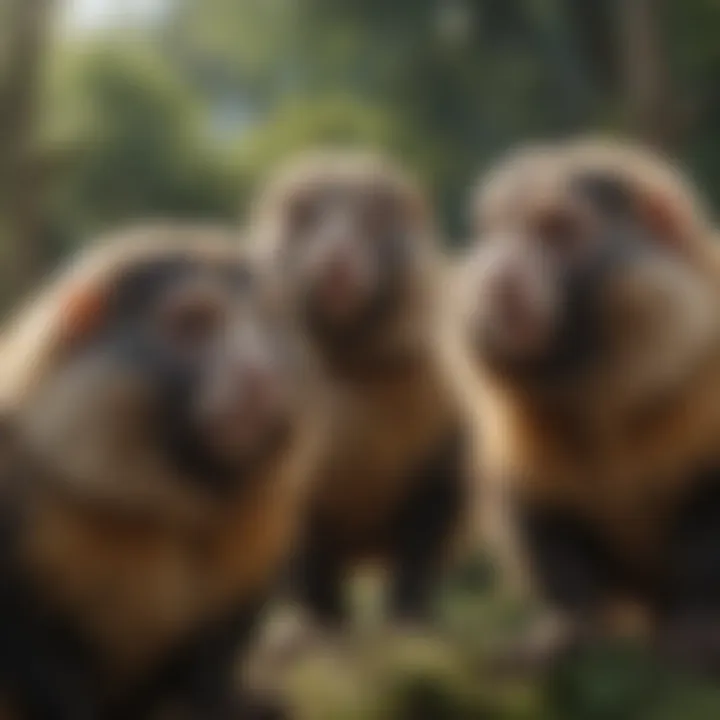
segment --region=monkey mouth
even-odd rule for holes
[[[355,319],[362,315],[372,301],[373,289],[359,278],[341,276],[343,277],[330,276],[317,283],[313,290],[311,302],[314,314],[321,318],[327,325],[342,326],[353,323]]]
[[[173,455],[183,474],[197,486],[215,495],[226,496],[235,492],[246,485],[265,466],[281,453],[293,434],[294,425],[289,417],[281,417],[265,425],[255,424],[252,428],[249,420],[240,432],[237,425],[228,427],[221,434],[218,425],[211,430],[208,426],[185,435],[180,443],[175,443]]]
[[[535,308],[528,306],[504,305],[500,307],[489,307],[477,323],[476,337],[481,348],[485,348],[494,356],[520,360],[539,358],[545,354],[552,342],[553,326],[551,319]]]
[[[242,459],[253,454],[268,443],[268,439],[278,435],[289,423],[289,413],[279,406],[248,407],[239,405],[234,407],[230,406],[219,411],[208,417],[203,418],[199,421],[200,431],[206,443],[216,455],[230,459]]]
[[[252,428],[244,435],[235,434],[228,436],[218,445],[217,438],[213,452],[233,470],[236,478],[235,484],[241,484],[248,475],[278,454],[285,445],[292,434],[293,424],[289,417],[278,417],[264,424],[259,424]]]

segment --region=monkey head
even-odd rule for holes
[[[430,224],[424,201],[411,181],[390,162],[370,154],[340,151],[314,154],[302,158],[280,172],[260,197],[255,225],[260,243],[267,250],[279,272],[289,305],[295,309],[305,329],[323,346],[355,346],[360,340],[366,348],[368,339],[406,315],[417,303],[428,264]]]
[[[672,166],[645,151],[610,142],[580,140],[529,149],[501,165],[481,186],[475,201],[476,241],[463,268],[462,296],[463,322],[476,358],[499,377],[544,388],[572,388],[589,384],[612,395],[657,390],[689,370],[717,335],[717,300],[706,222],[692,192]]]
[[[7,372],[4,404],[13,409],[27,443],[58,473],[87,492],[103,492],[134,500],[182,494],[222,496],[242,486],[242,481],[276,453],[291,436],[298,407],[295,392],[300,385],[295,374],[302,362],[280,319],[265,298],[259,274],[221,229],[164,225],[129,231],[91,250],[58,279],[32,310],[22,314],[5,339]]]

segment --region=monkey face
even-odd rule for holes
[[[581,378],[611,378],[613,388],[620,383],[637,388],[664,381],[706,345],[715,325],[716,304],[706,276],[675,239],[678,231],[672,197],[653,198],[649,205],[641,191],[615,173],[557,164],[555,176],[546,175],[541,183],[518,179],[515,205],[488,217],[481,242],[475,246],[465,268],[465,305],[469,331],[479,357],[495,369],[518,378],[567,385]]]
[[[271,212],[274,216],[273,244],[277,263],[283,274],[283,284],[293,306],[299,310],[304,324],[320,341],[346,341],[356,339],[396,314],[411,291],[426,231],[420,218],[419,201],[403,182],[372,162],[341,156],[308,168],[292,177],[274,194]]]
[[[223,467],[232,474],[238,464],[262,454],[282,436],[287,428],[289,395],[288,378],[281,364],[287,361],[278,342],[278,329],[255,302],[250,288],[237,286],[252,282],[252,277],[235,267],[235,278],[213,277],[210,271],[175,282],[157,297],[145,327],[130,329],[129,339],[147,359],[139,366],[157,385],[157,411],[164,419],[169,451],[185,465],[203,475],[221,475]]]
[[[579,207],[565,203],[522,217],[518,214],[486,230],[487,234],[473,252],[466,269],[469,280],[478,290],[472,319],[474,339],[480,351],[493,361],[508,368],[540,370],[553,365],[561,372],[591,352],[595,338],[591,337],[592,306],[584,296],[594,271],[601,266],[601,247],[589,217],[581,212]]]
[[[309,325],[321,334],[338,335],[356,332],[388,312],[401,295],[409,260],[407,245],[410,228],[401,200],[388,189],[329,185],[325,187],[314,187],[298,193],[290,202],[286,219],[285,254],[290,279]]]
[[[65,349],[61,362],[46,379],[37,398],[33,429],[43,448],[68,460],[68,448],[77,446],[71,465],[79,474],[103,476],[103,468],[113,462],[136,462],[138,456],[153,457],[153,466],[171,467],[176,475],[210,491],[232,488],[252,469],[279,450],[291,432],[296,409],[295,400],[297,357],[288,336],[264,302],[254,274],[244,262],[236,259],[205,259],[181,253],[165,253],[131,264],[101,288],[102,308],[92,330],[85,332]]]

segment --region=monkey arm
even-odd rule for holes
[[[717,672],[720,668],[720,468],[704,473],[698,485],[698,489],[682,507],[670,537],[667,559],[665,620],[660,639],[661,646],[674,659]]]
[[[168,707],[180,709],[182,717],[191,720],[218,720],[243,716],[240,712],[244,701],[243,690],[236,682],[236,671],[238,660],[251,641],[252,633],[264,603],[258,601],[246,603],[229,613],[220,621],[215,621],[196,634],[191,640],[174,651],[171,661],[130,697],[112,709],[111,716],[112,720],[125,720],[131,717],[143,718],[152,717],[157,710]]]
[[[396,572],[392,601],[394,614],[400,619],[423,620],[429,614],[433,588],[442,569],[443,554],[447,548],[449,537],[457,523],[463,501],[464,475],[464,435],[455,429],[442,443],[420,471],[417,481],[411,484],[413,490],[402,506],[393,526],[394,532],[393,545],[395,553]]]
[[[0,683],[7,692],[12,706],[16,704],[23,709],[23,717],[33,720],[52,718],[71,720],[95,720],[100,718],[100,700],[94,697],[97,682],[95,656],[70,627],[43,611],[37,595],[19,574],[8,572],[5,558],[0,589]]]
[[[617,586],[621,573],[615,560],[588,526],[576,519],[557,510],[546,508],[526,507],[518,509],[516,518],[521,542],[527,555],[528,570],[536,583],[541,594],[551,605],[578,618],[588,617],[600,609],[601,604]]]

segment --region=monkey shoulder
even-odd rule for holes
[[[202,626],[264,594],[274,582],[292,541],[293,508],[273,491],[263,488],[228,509],[212,525],[193,530],[160,524],[59,499],[44,498],[36,501],[20,535],[16,554],[36,593],[59,614],[70,619],[81,635],[90,639],[118,675],[134,675],[160,662],[166,653]]]
[[[338,476],[348,478],[347,485],[355,484],[354,476],[364,477],[366,485],[372,482],[371,477],[377,477],[384,484],[405,475],[408,468],[421,461],[429,449],[438,444],[456,417],[455,410],[437,377],[429,373],[370,380],[363,382],[335,382],[333,389],[334,396],[330,412],[332,417],[326,464],[333,477],[328,483],[346,482],[334,478]]]
[[[614,429],[606,444],[593,445],[571,428],[550,424],[531,424],[526,420],[507,424],[500,434],[503,446],[489,447],[486,456],[486,478],[490,513],[501,515],[508,512],[518,521],[531,516],[560,519],[589,529],[630,559],[635,557],[640,564],[645,564],[662,556],[669,531],[700,503],[716,503],[720,464],[720,398],[714,372],[710,375],[699,375],[677,396],[660,404],[645,415]]]

